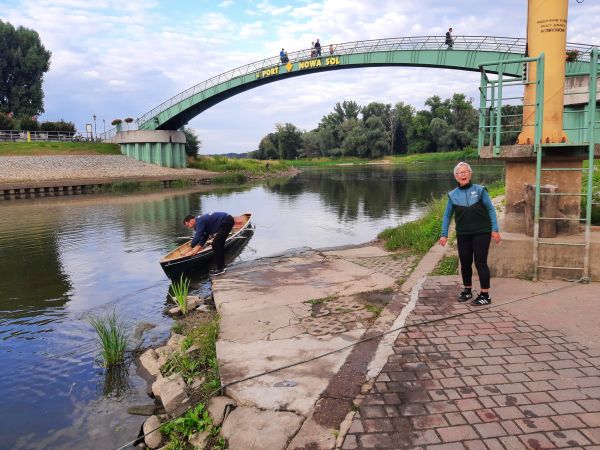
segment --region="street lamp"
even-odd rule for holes
[[[94,137],[97,139],[96,121],[96,116],[94,113],[93,117],[94,129]]]
[[[104,118],[102,119],[103,121],[103,132],[106,133],[106,122]]]

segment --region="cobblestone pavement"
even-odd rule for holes
[[[591,350],[559,333],[529,322],[524,322],[502,310],[482,308],[473,313],[409,329],[401,334],[394,345],[394,354],[390,357],[369,393],[357,399],[360,405],[342,447],[346,449],[409,449],[447,450],[575,448],[600,450],[600,350]],[[469,311],[473,307],[457,303],[454,298],[461,288],[456,282],[430,277],[423,286],[416,307],[406,325]]]
[[[146,163],[121,155],[67,155],[41,156],[6,156],[0,157],[0,182],[39,181],[67,179],[75,179],[135,177],[175,176],[190,177],[195,175],[199,178],[209,178],[215,174],[211,172],[195,169],[174,169]]]
[[[405,278],[409,275],[418,262],[418,258],[413,255],[392,255],[388,256],[345,258],[346,260],[377,271],[385,274],[397,279]]]

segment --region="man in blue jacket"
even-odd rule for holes
[[[224,256],[225,252],[225,242],[234,224],[234,218],[226,212],[211,212],[206,214],[197,216],[187,215],[184,220],[184,224],[187,228],[195,230],[195,234],[191,242],[192,249],[188,252],[186,256],[190,256],[199,253],[211,235],[213,235],[212,246],[216,265],[216,269],[210,271],[211,275],[215,276],[223,274],[225,270]]]

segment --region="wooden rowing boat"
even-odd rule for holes
[[[169,253],[160,260],[160,264],[168,277],[174,279],[193,271],[208,270],[213,257],[213,251],[210,238],[202,250],[197,254],[190,256],[184,256],[191,248],[191,239]],[[239,216],[234,216],[234,225],[225,243],[226,258],[233,248],[239,248],[251,236],[251,213],[246,213]]]

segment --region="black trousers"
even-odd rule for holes
[[[229,234],[233,227],[234,223],[234,218],[230,215],[225,218],[220,226],[217,231],[213,239],[212,244],[213,251],[217,269],[223,269],[225,265],[224,261],[225,251],[225,242]]]
[[[488,253],[491,240],[491,233],[477,233],[479,234],[457,235],[457,244],[461,268],[461,272],[464,286],[472,286],[472,265],[474,260],[480,281],[481,289],[490,289],[490,273],[487,261]]]

